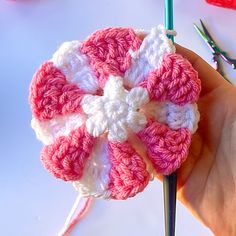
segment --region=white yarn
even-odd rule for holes
[[[90,68],[89,63],[87,56],[81,53],[80,50],[80,44],[82,44],[78,41],[70,41],[72,42],[67,42],[63,43],[60,47],[54,54],[52,58],[52,61],[54,65],[62,71],[68,81],[76,84],[80,88],[89,93],[95,93],[99,86],[98,87],[98,82],[93,72]]]
[[[134,132],[138,132],[144,128],[147,122],[146,117],[141,113],[137,110],[143,105],[149,101],[149,98],[147,90],[141,87],[134,88],[129,91],[123,87],[123,79],[120,77],[110,76],[104,88],[104,92],[103,96],[85,95],[81,103],[82,107],[84,111],[88,116],[86,123],[87,130],[92,136],[97,137],[106,131],[108,132],[108,139],[112,141],[116,141],[121,142],[125,141],[128,137],[128,132],[127,127],[131,128]]]
[[[138,29],[134,29],[134,31],[136,35],[137,36],[141,39],[143,39],[146,35],[150,33],[150,30],[146,30],[142,28]]]
[[[173,130],[177,130],[181,128],[187,128],[193,133],[197,130],[198,124],[200,117],[200,116],[199,112],[197,108],[197,104],[186,104],[182,106],[169,102],[150,102],[145,108],[145,114],[148,116],[153,116],[158,122],[166,124]]]
[[[114,111],[111,105],[107,105],[108,109],[106,112],[108,114],[108,118],[101,113],[104,108],[104,101],[98,96],[86,95],[83,101],[83,109],[90,116],[87,128],[95,138],[108,129],[110,133],[110,140],[116,141],[123,140],[123,141],[127,139],[127,126],[131,128],[135,132],[142,130],[147,122],[145,115],[148,117],[154,117],[158,122],[167,124],[171,128],[175,130],[182,128],[188,128],[193,134],[197,129],[200,115],[196,104],[186,104],[182,106],[177,105],[170,102],[153,102],[148,103],[148,95],[145,94],[145,89],[138,87],[136,87],[127,94],[127,102],[131,108],[129,112],[120,115],[114,113],[115,119],[107,121]],[[49,120],[40,121],[35,118],[32,118],[31,125],[35,132],[38,139],[46,145],[52,144],[57,137],[68,135],[72,130],[80,127],[86,120],[86,116],[82,114],[70,114],[62,116],[57,116]],[[120,101],[117,101],[118,110],[114,110],[118,112],[122,110],[122,105],[120,108]],[[134,111],[140,108],[141,108],[141,112]],[[137,98],[141,98],[139,102]],[[95,96],[99,99],[94,99]]]
[[[196,104],[187,104],[183,106],[179,106],[174,104],[168,104],[168,110],[167,114],[166,121],[170,128],[177,130],[177,129],[182,128],[187,128],[193,133],[197,130],[199,118],[200,118],[200,115],[198,111],[197,106]]]
[[[57,137],[64,136],[68,135],[72,130],[77,128],[81,126],[85,121],[85,115],[81,114],[67,114],[69,115],[57,116],[49,120],[41,121],[37,120],[36,118],[32,118],[31,123],[31,125],[35,132],[38,139],[44,143],[46,145],[52,144]]]
[[[108,158],[108,141],[104,138],[99,138],[96,143],[88,160],[87,161],[84,169],[82,178],[78,181],[73,181],[73,186],[79,191],[82,196],[87,197],[89,196],[105,198],[109,198],[111,193],[108,189],[109,179],[109,174],[111,166],[110,162]]]
[[[152,28],[150,32],[145,37],[140,47],[137,51],[130,51],[132,59],[130,68],[125,72],[124,81],[125,79],[125,85],[131,87],[135,86],[145,79],[145,78],[149,73],[151,71],[158,68],[161,65],[164,54],[169,53],[175,53],[175,48],[171,40],[167,36],[167,34],[172,35],[176,35],[175,31],[166,30],[163,25],[159,25],[158,27]],[[136,34],[140,34],[140,29]]]

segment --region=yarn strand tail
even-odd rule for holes
[[[78,207],[78,206],[81,201],[81,195],[78,195],[78,196],[67,218],[65,222],[64,226],[58,235],[59,236],[68,236],[69,234],[80,219],[82,219],[87,212],[91,204],[92,200],[92,198],[86,198],[82,205],[80,210],[79,210],[75,216],[74,215]],[[73,217],[74,216],[74,219]]]

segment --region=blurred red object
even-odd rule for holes
[[[209,3],[217,6],[229,8],[236,9],[236,0],[205,0]]]

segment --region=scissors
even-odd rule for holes
[[[236,69],[236,59],[233,59],[228,56],[226,52],[221,50],[217,45],[211,36],[207,29],[203,23],[201,19],[200,18],[200,22],[203,30],[202,30],[195,24],[194,23],[194,28],[196,29],[198,33],[203,39],[206,43],[210,49],[213,55],[212,61],[213,61],[215,65],[215,69],[223,76],[225,77],[224,74],[222,66],[220,62],[220,58],[224,60],[227,63],[231,65],[233,69]]]

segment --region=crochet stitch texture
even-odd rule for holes
[[[163,26],[159,26],[144,34],[144,38],[139,36],[141,32],[128,28],[109,28],[96,31],[83,42],[73,41],[64,43],[54,54],[52,59],[42,64],[32,79],[29,99],[33,115],[31,124],[37,136],[45,145],[41,154],[41,159],[46,169],[50,171],[55,177],[68,181],[72,181],[75,188],[80,191],[83,196],[90,196],[117,199],[126,199],[134,196],[145,188],[152,176],[152,171],[166,175],[177,170],[187,157],[192,135],[196,130],[199,119],[199,114],[196,103],[200,92],[200,81],[197,73],[188,61],[180,55],[175,53],[175,47],[167,37],[167,32]]]

